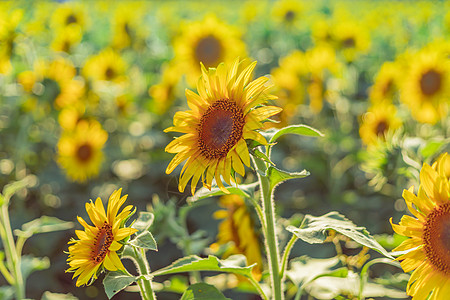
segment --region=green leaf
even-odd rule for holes
[[[116,294],[128,286],[135,282],[138,278],[138,277],[125,274],[121,272],[116,271],[112,271],[107,273],[103,281],[103,283],[106,295],[107,295],[108,299],[110,299]]]
[[[54,293],[47,291],[45,292],[44,292],[41,298],[41,300],[76,300],[79,299],[71,294],[72,293],[66,294],[58,293]]]
[[[336,257],[325,259],[319,259],[311,258],[307,256],[304,256],[293,259],[290,264],[290,269],[286,273],[288,277],[295,285],[299,286],[303,286],[313,281],[318,278],[325,276],[338,277],[347,277],[348,269],[342,265],[341,261]]]
[[[140,234],[136,236],[133,240],[129,241],[129,244],[139,248],[147,249],[155,251],[157,251],[157,245],[155,240],[152,235],[149,231],[145,231]]]
[[[274,142],[280,137],[287,134],[294,134],[306,136],[316,137],[323,136],[323,134],[319,131],[318,130],[306,125],[293,125],[278,129],[274,129],[266,131],[265,136],[269,141],[269,143],[273,143]]]
[[[271,189],[277,185],[283,182],[291,179],[302,178],[309,176],[310,173],[308,171],[304,170],[300,172],[289,172],[270,166],[268,170],[268,174],[270,182],[271,188]]]
[[[29,255],[23,255],[21,259],[21,270],[23,278],[27,278],[32,272],[47,269],[50,267],[50,260],[46,257],[37,258]]]
[[[224,300],[228,299],[231,300],[230,298],[226,298],[217,288],[211,285],[204,283],[197,283],[192,285],[185,291],[180,299],[181,300],[208,300],[212,299],[217,300]]]
[[[0,299],[5,300],[7,300],[14,299],[15,291],[13,287],[11,286],[0,286]]]
[[[139,234],[149,229],[152,224],[154,220],[154,214],[149,212],[141,212],[140,211],[139,216],[135,222],[133,223],[131,227],[136,229],[138,230],[137,234]]]
[[[180,259],[168,266],[152,273],[153,276],[157,276],[182,272],[201,271],[213,271],[231,273],[247,277],[251,277],[251,271],[255,264],[246,267],[246,257],[243,255],[234,255],[225,260],[221,260],[216,257],[211,255],[206,258],[202,258],[195,255],[191,255]]]
[[[70,229],[74,227],[74,223],[72,222],[63,221],[55,217],[41,216],[40,218],[33,220],[22,225],[22,230],[15,229],[14,232],[17,236],[28,238],[34,234],[39,233],[44,233],[57,231]]]
[[[273,166],[275,166],[275,163],[272,162],[268,156],[264,153],[257,149],[252,149],[254,150],[250,150],[251,154],[252,154],[257,157]]]
[[[334,230],[350,238],[360,244],[366,246],[379,252],[389,258],[393,258],[369,233],[364,227],[358,227],[344,216],[336,212],[331,212],[319,217],[315,217],[310,215],[306,215],[300,229],[289,225],[286,229],[296,235],[300,239],[311,244],[318,243],[322,243],[326,239],[328,230]]]
[[[210,190],[204,187],[200,188],[194,195],[186,200],[190,203],[196,202],[196,201],[216,196],[228,195],[222,191],[218,187],[214,187]],[[250,198],[254,192],[257,187],[259,186],[258,182],[250,184],[240,185],[237,187],[229,186],[225,186],[231,194],[236,194],[246,198]]]

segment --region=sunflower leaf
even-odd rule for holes
[[[107,295],[108,299],[110,299],[116,294],[125,288],[133,283],[137,280],[137,277],[128,275],[118,271],[112,271],[107,273],[103,281],[103,283],[106,295]]]
[[[158,251],[156,242],[152,235],[149,231],[144,231],[138,235],[128,243],[132,245],[139,248],[147,249],[155,251]]]
[[[182,272],[201,271],[213,271],[237,274],[250,278],[251,276],[251,271],[255,264],[246,267],[246,257],[242,255],[235,255],[231,256],[225,260],[221,260],[216,257],[211,255],[206,258],[202,258],[195,255],[191,255],[179,259],[168,266],[152,273],[153,276],[157,276]]]
[[[287,134],[294,134],[314,137],[325,136],[319,131],[309,126],[305,125],[293,125],[278,129],[273,129],[265,131],[263,135],[265,136],[268,141],[269,139],[269,143],[273,143],[274,142],[280,137]]]
[[[271,186],[271,189],[277,185],[283,182],[291,179],[302,178],[309,176],[310,173],[308,171],[304,170],[300,172],[289,172],[270,166],[267,171],[269,178]]]
[[[231,298],[226,298],[217,288],[212,285],[211,285],[204,283],[196,283],[192,285],[183,293],[183,294],[180,300],[204,300],[211,299],[224,300],[229,299]]]
[[[41,217],[33,220],[22,225],[22,230],[17,229],[13,232],[18,236],[28,238],[35,234],[40,233],[44,233],[58,231],[70,229],[74,227],[74,223],[61,220],[55,217],[47,216],[41,216]]]
[[[218,196],[227,195],[218,187],[214,187],[210,190],[204,187],[200,188],[194,195],[186,200],[190,203],[193,203],[197,201],[209,198],[214,196]],[[240,185],[238,187],[230,186],[225,186],[231,194],[236,194],[246,198],[251,198],[255,190],[258,186],[257,181],[256,183]]]
[[[48,257],[39,257],[41,258],[34,257],[30,255],[24,255],[21,260],[21,264],[20,266],[23,278],[27,278],[29,275],[35,271],[44,270],[49,268],[50,266],[50,261]]]
[[[139,212],[139,216],[135,222],[133,223],[131,227],[137,229],[138,231],[137,233],[139,234],[149,229],[152,224],[154,220],[154,216],[153,213],[147,212]]]
[[[315,217],[310,215],[306,215],[303,221],[301,229],[293,226],[288,226],[286,229],[302,240],[311,244],[319,243],[323,243],[327,237],[327,230],[333,230],[350,238],[356,242],[377,251],[385,256],[394,259],[369,233],[364,227],[358,227],[344,216],[336,212],[331,212],[319,217]]]
[[[272,162],[268,156],[264,153],[257,149],[253,149],[249,151],[252,152],[250,153],[257,157],[273,166],[275,166],[275,163]]]

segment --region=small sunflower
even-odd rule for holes
[[[56,31],[55,37],[50,47],[55,51],[70,53],[73,47],[81,41],[82,37],[82,32],[78,26],[70,25],[72,26],[66,26]]]
[[[274,3],[272,10],[273,19],[278,23],[282,25],[287,28],[295,28],[300,22],[303,18],[303,11],[304,9],[301,1],[297,0],[282,0]]]
[[[408,283],[406,293],[416,299],[431,299],[442,300],[447,299],[450,292],[450,251],[449,238],[450,216],[450,182],[445,173],[445,160],[448,155],[447,153],[442,156],[431,166],[425,163],[420,172],[420,186],[416,196],[413,187],[403,192],[403,197],[409,210],[414,216],[404,215],[398,225],[391,222],[394,232],[409,238],[393,250],[395,251],[411,250],[397,258],[405,272],[413,271]]]
[[[201,21],[196,21],[188,23],[182,26],[182,31],[174,40],[175,61],[183,73],[187,74],[187,81],[193,87],[201,73],[198,68],[200,61],[207,68],[217,66],[220,62],[231,63],[237,57],[246,57],[245,43],[242,40],[240,31],[234,27],[222,22],[215,15],[208,15]]]
[[[72,26],[78,26],[82,30],[86,29],[88,21],[85,6],[79,3],[67,3],[61,4],[54,10],[51,20],[51,28],[59,29],[63,27]]]
[[[65,272],[74,272],[73,278],[78,276],[75,286],[89,285],[95,280],[102,269],[113,271],[125,269],[117,253],[123,246],[122,240],[126,239],[137,231],[136,229],[124,227],[127,219],[133,214],[131,205],[126,206],[119,214],[119,210],[126,200],[128,195],[121,196],[122,188],[113,192],[109,199],[106,212],[100,197],[94,202],[86,203],[86,210],[94,226],[89,225],[84,219],[78,216],[77,219],[84,228],[84,230],[75,230],[78,240],[72,238],[69,242],[68,252],[69,256],[67,260],[70,267]]]
[[[375,78],[373,86],[370,89],[370,100],[374,103],[383,100],[387,99],[392,100],[395,92],[398,86],[399,79],[401,76],[401,69],[398,63],[394,62],[385,62],[381,67],[378,73]]]
[[[184,135],[177,138],[167,145],[165,150],[170,153],[177,153],[166,169],[166,173],[170,174],[180,163],[187,159],[180,175],[179,190],[183,192],[188,181],[192,178],[191,187],[192,194],[194,194],[197,183],[201,177],[204,186],[211,189],[212,180],[214,176],[217,184],[223,191],[228,193],[221,180],[220,175],[230,185],[232,169],[244,177],[245,173],[244,164],[250,167],[250,157],[245,139],[252,139],[264,144],[268,144],[263,136],[255,131],[262,127],[262,121],[280,112],[282,108],[271,106],[264,106],[267,100],[277,98],[268,94],[268,90],[271,86],[267,85],[268,77],[262,77],[250,82],[256,62],[252,63],[244,69],[241,62],[237,59],[231,66],[221,63],[216,69],[212,68],[208,70],[202,65],[202,75],[199,79],[197,86],[198,94],[186,89],[187,102],[191,110],[182,112],[177,112],[174,117],[174,126],[167,128],[165,132],[171,131],[184,133]]]
[[[384,140],[386,138],[386,134],[390,131],[393,131],[399,128],[402,124],[401,120],[395,115],[397,111],[395,106],[388,102],[384,101],[377,104],[369,108],[367,113],[363,116],[362,123],[359,130],[360,136],[364,144],[369,145],[373,145],[377,143],[378,139]]]
[[[347,61],[353,61],[357,58],[362,54],[366,53],[369,49],[370,45],[370,37],[368,29],[365,25],[342,16],[336,20],[334,25],[332,28],[332,40],[336,49],[339,49],[342,54]]]
[[[82,72],[84,76],[92,80],[97,81],[107,81],[116,83],[120,83],[126,80],[126,73],[127,65],[124,59],[120,55],[119,53],[111,49],[106,49],[98,54],[89,58],[86,62],[83,68]]]
[[[224,219],[219,225],[219,230],[217,236],[217,242],[211,245],[212,249],[216,248],[221,245],[225,245],[231,242],[231,246],[227,248],[223,256],[225,258],[234,254],[243,254],[246,256],[248,264],[258,263],[253,269],[254,275],[261,276],[262,264],[262,258],[259,238],[255,229],[255,224],[251,214],[245,203],[244,199],[237,195],[227,195],[220,198],[220,206],[225,209],[214,212],[214,217],[217,219]]]
[[[176,86],[180,78],[177,68],[169,64],[163,68],[162,75],[159,83],[151,86],[148,91],[149,96],[151,96],[153,100],[154,105],[153,107],[156,113],[161,115],[167,112],[167,111],[171,106],[175,98]]]
[[[421,123],[429,123],[433,124],[442,118],[447,114],[450,95],[450,61],[442,52],[427,48],[411,56],[411,66],[402,87],[401,100],[408,105],[414,118]]]
[[[118,50],[133,46],[138,41],[142,40],[142,35],[139,24],[141,24],[142,14],[145,10],[140,2],[134,3],[133,2],[124,4],[118,6],[113,16],[112,23],[113,32],[111,44],[113,48]]]
[[[73,131],[63,131],[63,132],[57,145],[58,153],[57,161],[59,164],[65,171],[68,177],[72,180],[80,182],[84,182],[89,178],[96,176],[99,172],[100,166],[103,160],[103,156],[102,149],[108,137],[107,132],[103,130],[98,122],[94,121],[80,120]]]

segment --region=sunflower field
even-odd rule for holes
[[[445,300],[450,294],[450,84],[450,1],[251,0],[239,1],[0,1],[0,299],[184,299],[294,299],[416,299]]]

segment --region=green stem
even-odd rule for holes
[[[282,265],[280,271],[280,275],[282,281],[284,278],[288,260],[290,252],[293,246],[297,240],[298,239],[294,234],[291,239],[286,246],[282,259]]]
[[[3,260],[0,260],[0,271],[5,278],[9,284],[13,286],[15,283],[15,281],[13,277],[9,272],[3,262]]]
[[[260,220],[263,232],[266,230],[266,227],[264,215],[261,207],[257,201],[252,197],[250,199],[256,210],[258,216]]]
[[[14,278],[14,286],[16,294],[16,299],[20,300],[25,298],[25,286],[21,271],[21,258],[16,251],[14,239],[11,228],[10,223],[8,208],[9,199],[5,199],[5,203],[2,205],[1,210],[0,221],[2,224],[4,230],[2,230],[3,233],[1,237],[4,246],[9,268],[11,273]]]
[[[148,275],[150,274],[150,270],[146,257],[145,253],[143,249],[139,249],[139,252],[134,246],[133,249],[135,256],[136,263],[137,263],[140,275]],[[144,291],[142,291],[142,287],[140,284],[139,287],[141,288],[142,294],[146,295],[146,298],[150,300],[155,300],[156,298],[154,293],[152,289],[151,281],[150,280],[146,278],[142,278],[137,282],[142,281],[144,289]]]
[[[279,269],[279,255],[278,244],[275,227],[275,217],[274,204],[272,200],[272,190],[268,176],[262,174],[261,169],[257,172],[260,184],[262,199],[262,206],[266,227],[264,231],[265,243],[266,249],[268,256],[268,262],[269,260],[271,286],[273,287],[273,299],[278,300],[283,299],[282,284]]]
[[[264,300],[268,300],[268,297],[267,296],[262,289],[260,285],[253,277],[252,275],[249,279],[249,280],[252,284],[258,291],[260,295]]]

